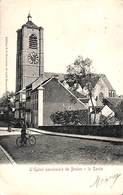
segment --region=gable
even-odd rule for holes
[[[101,90],[99,91],[103,91],[102,92],[106,90],[107,89],[108,89],[107,85],[106,84],[102,78],[100,78],[96,84],[95,89],[97,88]]]
[[[43,85],[42,85],[44,89],[44,101],[46,102],[59,103],[63,104],[66,103],[70,103],[70,102],[74,104],[79,104],[80,108],[87,109],[87,108],[84,103],[83,103],[79,100],[67,89],[55,78],[53,78],[48,82],[47,82]]]
[[[107,78],[106,75],[102,74],[101,77],[106,85],[108,89],[108,90],[115,91],[111,84]]]

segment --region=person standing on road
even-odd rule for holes
[[[22,125],[21,136],[21,141],[22,143],[26,141],[25,137],[26,139],[26,125],[24,121],[22,121]]]

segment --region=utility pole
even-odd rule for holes
[[[5,52],[6,50],[5,55],[5,89],[6,93],[7,105],[7,115],[8,129],[9,133],[11,130],[10,124],[9,113],[9,109],[10,111],[9,104],[9,100],[10,102],[8,95],[8,38],[6,35],[5,40]]]
[[[6,96],[7,98],[8,86],[8,37],[5,37],[5,51],[6,49],[5,58],[5,86]]]

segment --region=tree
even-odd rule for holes
[[[9,107],[14,108],[15,97],[15,93],[13,91],[11,92],[6,92],[8,93],[4,94],[3,95],[0,99],[0,103],[2,106],[3,107],[7,107],[9,104]]]
[[[9,121],[9,119],[13,117],[13,111],[15,108],[15,93],[13,92],[6,92],[8,93],[4,94],[3,95],[0,99],[0,108],[1,106],[4,112],[4,116],[5,115],[8,121]]]
[[[121,101],[117,104],[116,104],[114,108],[115,115],[122,123],[123,121],[123,101],[121,98]]]
[[[92,60],[88,58],[83,59],[83,57],[82,56],[78,56],[76,60],[75,60],[73,64],[67,66],[67,74],[65,76],[65,80],[67,84],[68,84],[71,91],[75,92],[77,90],[79,83],[83,89],[85,86],[86,88],[91,101],[93,112],[94,110],[94,119],[93,123],[95,124],[96,116],[96,109],[94,105],[92,93],[93,88],[92,81],[95,76],[92,72],[91,74],[91,68]]]

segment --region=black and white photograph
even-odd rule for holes
[[[123,189],[122,185],[123,179],[123,75],[123,0],[64,0],[0,0],[0,187],[0,195],[31,195],[35,194],[44,195],[59,195],[66,194],[68,195],[101,194],[123,195]]]

